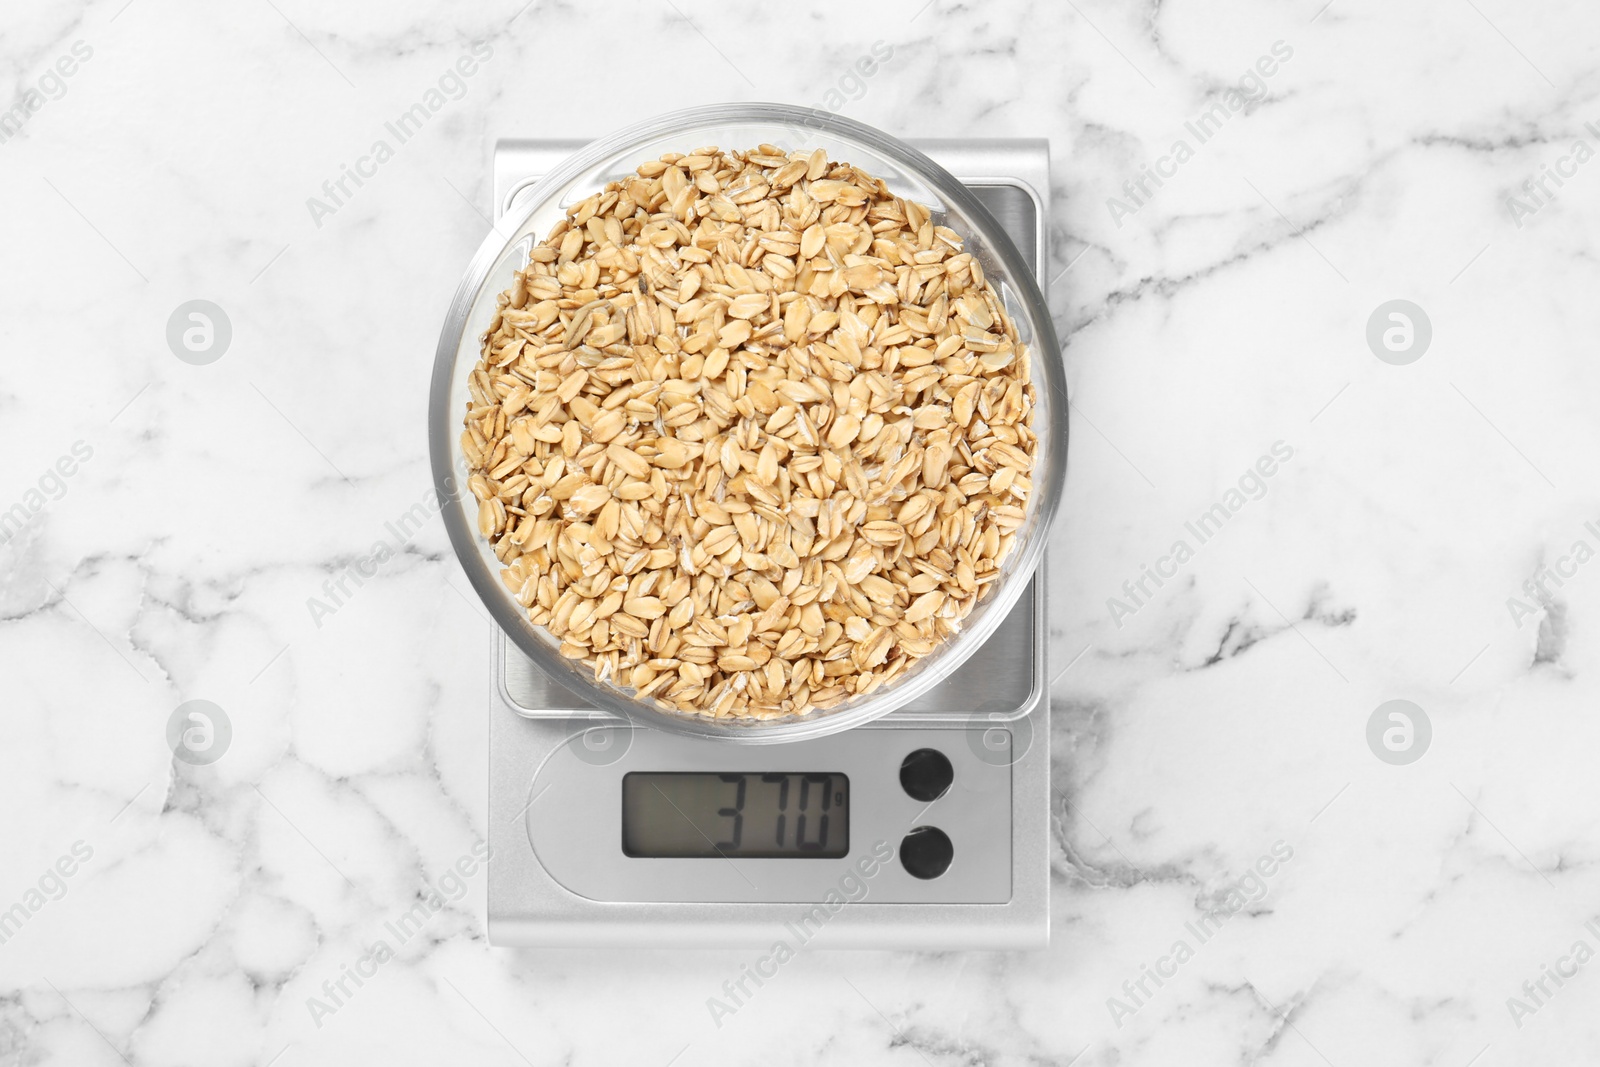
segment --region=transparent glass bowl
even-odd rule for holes
[[[1031,269],[1002,228],[959,181],[920,152],[879,130],[823,111],[760,103],[701,107],[662,115],[591,143],[540,180],[501,221],[476,253],[451,303],[438,344],[429,413],[431,463],[444,519],[460,564],[496,623],[541,670],[592,705],[645,727],[697,737],[758,743],[796,740],[841,731],[881,717],[930,690],[959,667],[995,631],[1025,589],[1044,550],[1063,491],[1067,440],[1067,395],[1063,365],[1044,296]],[[824,147],[832,160],[850,162],[885,181],[893,193],[932,207],[934,220],[959,232],[999,294],[1029,349],[1037,400],[1033,426],[1039,440],[1033,482],[1017,544],[956,635],[878,690],[802,716],[766,720],[709,718],[680,714],[634,698],[626,689],[594,680],[591,668],[559,656],[559,641],[532,622],[498,577],[502,566],[476,528],[476,501],[466,486],[468,466],[459,442],[469,398],[468,382],[500,293],[509,288],[533,246],[563,217],[567,208],[664,153],[707,147],[746,149],[765,143],[787,151]]]

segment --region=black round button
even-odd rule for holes
[[[903,838],[900,847],[900,862],[909,874],[920,879],[931,879],[939,877],[949,868],[953,858],[953,845],[949,837],[940,829],[930,826],[922,826],[912,830]]]
[[[906,756],[900,768],[900,781],[904,790],[917,801],[930,802],[939,798],[947,792],[953,780],[954,774],[952,765],[947,757],[938,750],[925,748],[914,751]]]

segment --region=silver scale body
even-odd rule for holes
[[[496,629],[490,714],[490,844],[488,919],[490,943],[503,946],[769,947],[809,913],[816,947],[933,949],[1034,948],[1048,944],[1050,719],[1046,665],[1043,565],[995,634],[949,679],[919,700],[872,724],[818,739],[768,745],[699,740],[635,728],[593,708],[543,674]],[[621,846],[621,778],[630,771],[844,772],[850,781],[850,853],[842,859],[628,858]],[[974,190],[1043,278],[1048,261],[1049,147],[1043,140],[943,140],[911,142]],[[497,219],[543,174],[586,142],[559,140],[501,140],[494,153],[494,203]],[[954,858],[943,876],[918,880],[892,859],[855,887],[847,876],[880,841],[895,849],[909,829],[939,826],[954,844]],[[934,747],[949,757],[955,772],[950,790],[929,804],[915,800],[900,787],[899,768],[905,754]],[[852,900],[820,921],[811,909],[842,881]]]

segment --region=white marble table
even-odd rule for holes
[[[0,34],[11,113],[0,117],[0,678],[0,1064],[1108,1064],[1559,1064],[1600,1057],[1599,868],[1600,495],[1595,480],[1600,182],[1600,12],[1588,5],[1297,3],[717,5],[700,2],[319,5],[300,0],[110,0],[8,7]],[[673,106],[756,98],[827,106],[901,135],[1049,136],[1056,174],[1052,295],[1076,408],[1067,502],[1051,569],[1056,837],[1053,947],[1040,954],[803,953],[720,1027],[706,1010],[745,953],[512,953],[486,947],[482,923],[487,628],[436,522],[394,533],[430,487],[422,419],[437,324],[465,261],[487,231],[489,145],[496,136],[589,136]],[[223,708],[233,731],[225,757],[205,767],[174,760],[164,732],[176,707],[199,698]],[[196,366],[168,349],[168,319],[189,300],[213,301],[232,325],[222,358]],[[1368,347],[1368,318],[1395,299],[1426,315],[1377,325],[1402,351]],[[1368,720],[1389,700],[1411,701],[1410,720],[1381,720],[1368,747]],[[383,542],[385,556],[360,584],[345,576]],[[384,931],[422,901],[403,941]]]

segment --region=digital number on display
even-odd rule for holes
[[[636,772],[624,776],[622,786],[622,845],[626,856],[651,858],[732,857],[759,858],[839,858],[849,851],[849,780],[843,773],[761,773]]]

